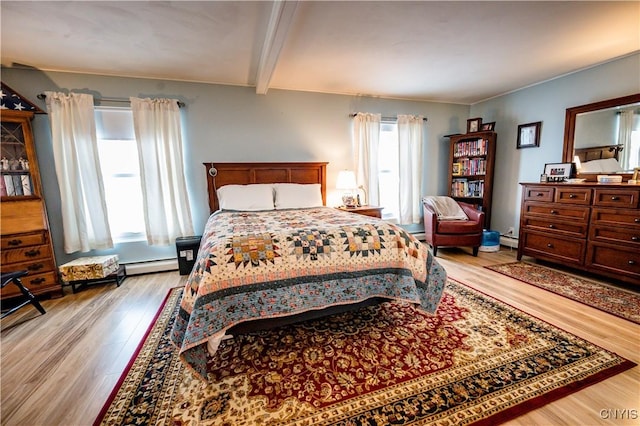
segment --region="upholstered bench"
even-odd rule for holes
[[[113,281],[119,286],[126,278],[125,267],[119,264],[117,255],[107,255],[105,256],[81,257],[65,264],[59,267],[61,278],[65,283],[71,285],[74,293],[79,289],[88,285],[108,282]]]

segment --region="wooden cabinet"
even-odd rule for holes
[[[485,228],[490,228],[493,181],[497,134],[491,131],[485,131],[449,136],[450,140],[449,168],[448,179],[449,196],[457,200],[472,204],[485,213]]]
[[[351,208],[345,207],[338,207],[338,209],[349,212],[363,215],[372,217],[381,218],[382,214],[383,207],[364,205],[366,206],[355,207]]]
[[[607,184],[524,183],[523,187],[519,238],[518,259],[525,255],[578,268],[640,286],[640,187],[624,184]]]
[[[3,273],[19,270],[28,270],[29,274],[21,280],[35,295],[56,292],[62,294],[62,288],[59,282],[44,200],[42,196],[39,171],[30,123],[34,113],[21,111],[1,110],[1,161],[0,166],[1,178],[0,217],[1,267]],[[21,294],[16,286],[8,286],[2,289],[1,298],[10,298]]]

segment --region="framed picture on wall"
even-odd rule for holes
[[[538,147],[540,143],[540,136],[541,122],[534,122],[532,123],[523,124],[518,126],[517,149],[525,148]]]
[[[467,133],[477,132],[481,130],[482,122],[482,118],[473,118],[467,120]]]

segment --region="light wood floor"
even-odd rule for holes
[[[76,294],[67,293],[64,298],[43,301],[47,314],[42,316],[32,307],[26,307],[2,320],[0,340],[1,364],[1,425],[91,425],[126,366],[170,288],[180,286],[186,280],[175,271],[127,278],[118,289],[112,284],[91,287]],[[438,253],[438,258],[450,276],[635,362],[640,363],[640,326],[488,270],[483,266],[515,260],[515,252],[507,248],[497,253],[480,253],[478,257],[472,257],[466,249],[442,249]],[[514,425],[557,425],[640,424],[640,366],[625,372],[526,414],[508,423]]]

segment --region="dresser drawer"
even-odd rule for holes
[[[44,273],[31,275],[31,274],[21,277],[22,284],[33,293],[38,294],[48,292],[54,289],[58,289],[61,287],[57,282],[57,272],[52,271]],[[1,290],[1,297],[3,298],[18,296],[22,294],[18,288],[18,287],[12,284],[9,284]]]
[[[541,232],[552,233],[556,232],[576,237],[577,238],[583,238],[587,236],[587,230],[588,226],[587,222],[571,221],[556,221],[535,217],[525,217],[523,221],[524,226],[529,229],[536,230]]]
[[[630,247],[636,246],[636,250],[640,250],[640,227],[634,230],[633,228],[621,228],[592,225],[589,237],[590,241],[594,241],[609,242],[615,244],[630,244]]]
[[[592,210],[592,222],[597,225],[620,226],[635,228],[635,227],[640,228],[640,210],[634,209],[635,210],[627,209],[610,209],[593,207]]]
[[[568,220],[581,221],[587,223],[589,219],[590,209],[589,207],[584,207],[567,205],[531,202],[526,202],[524,208],[524,214],[528,217],[536,216],[551,219],[562,220],[566,219]]]
[[[586,246],[586,240],[571,239],[566,237],[550,235],[534,232],[524,232],[524,241],[519,242],[525,246],[525,253],[534,257],[551,257],[566,263],[581,265],[584,258]]]
[[[591,196],[592,192],[590,188],[561,187],[556,188],[556,194],[555,201],[559,203],[570,204],[587,205],[587,206],[591,204]]]
[[[31,274],[43,273],[50,271],[57,271],[57,268],[52,258],[45,258],[43,259],[39,259],[26,262],[13,263],[9,264],[2,264],[2,272],[10,272],[23,270],[27,270]]]
[[[608,245],[590,242],[586,260],[586,265],[595,269],[599,269],[610,273],[619,275],[624,274],[636,280],[640,280],[640,251],[636,248],[625,248],[618,245]]]
[[[6,236],[1,236],[1,249],[3,250],[24,247],[26,246],[41,245],[46,243],[45,236],[43,232],[38,232],[36,233],[22,234],[18,234]]]
[[[45,244],[45,245],[34,246],[7,250],[3,250],[1,255],[3,267],[6,264],[31,261],[39,259],[44,259],[52,257],[50,246]]]
[[[640,190],[636,189],[626,189],[596,188],[594,198],[593,206],[603,206],[625,208],[638,208],[638,201],[640,194]]]
[[[525,186],[524,189],[523,199],[526,201],[539,201],[552,202],[554,199],[555,189],[554,187],[538,186]]]

